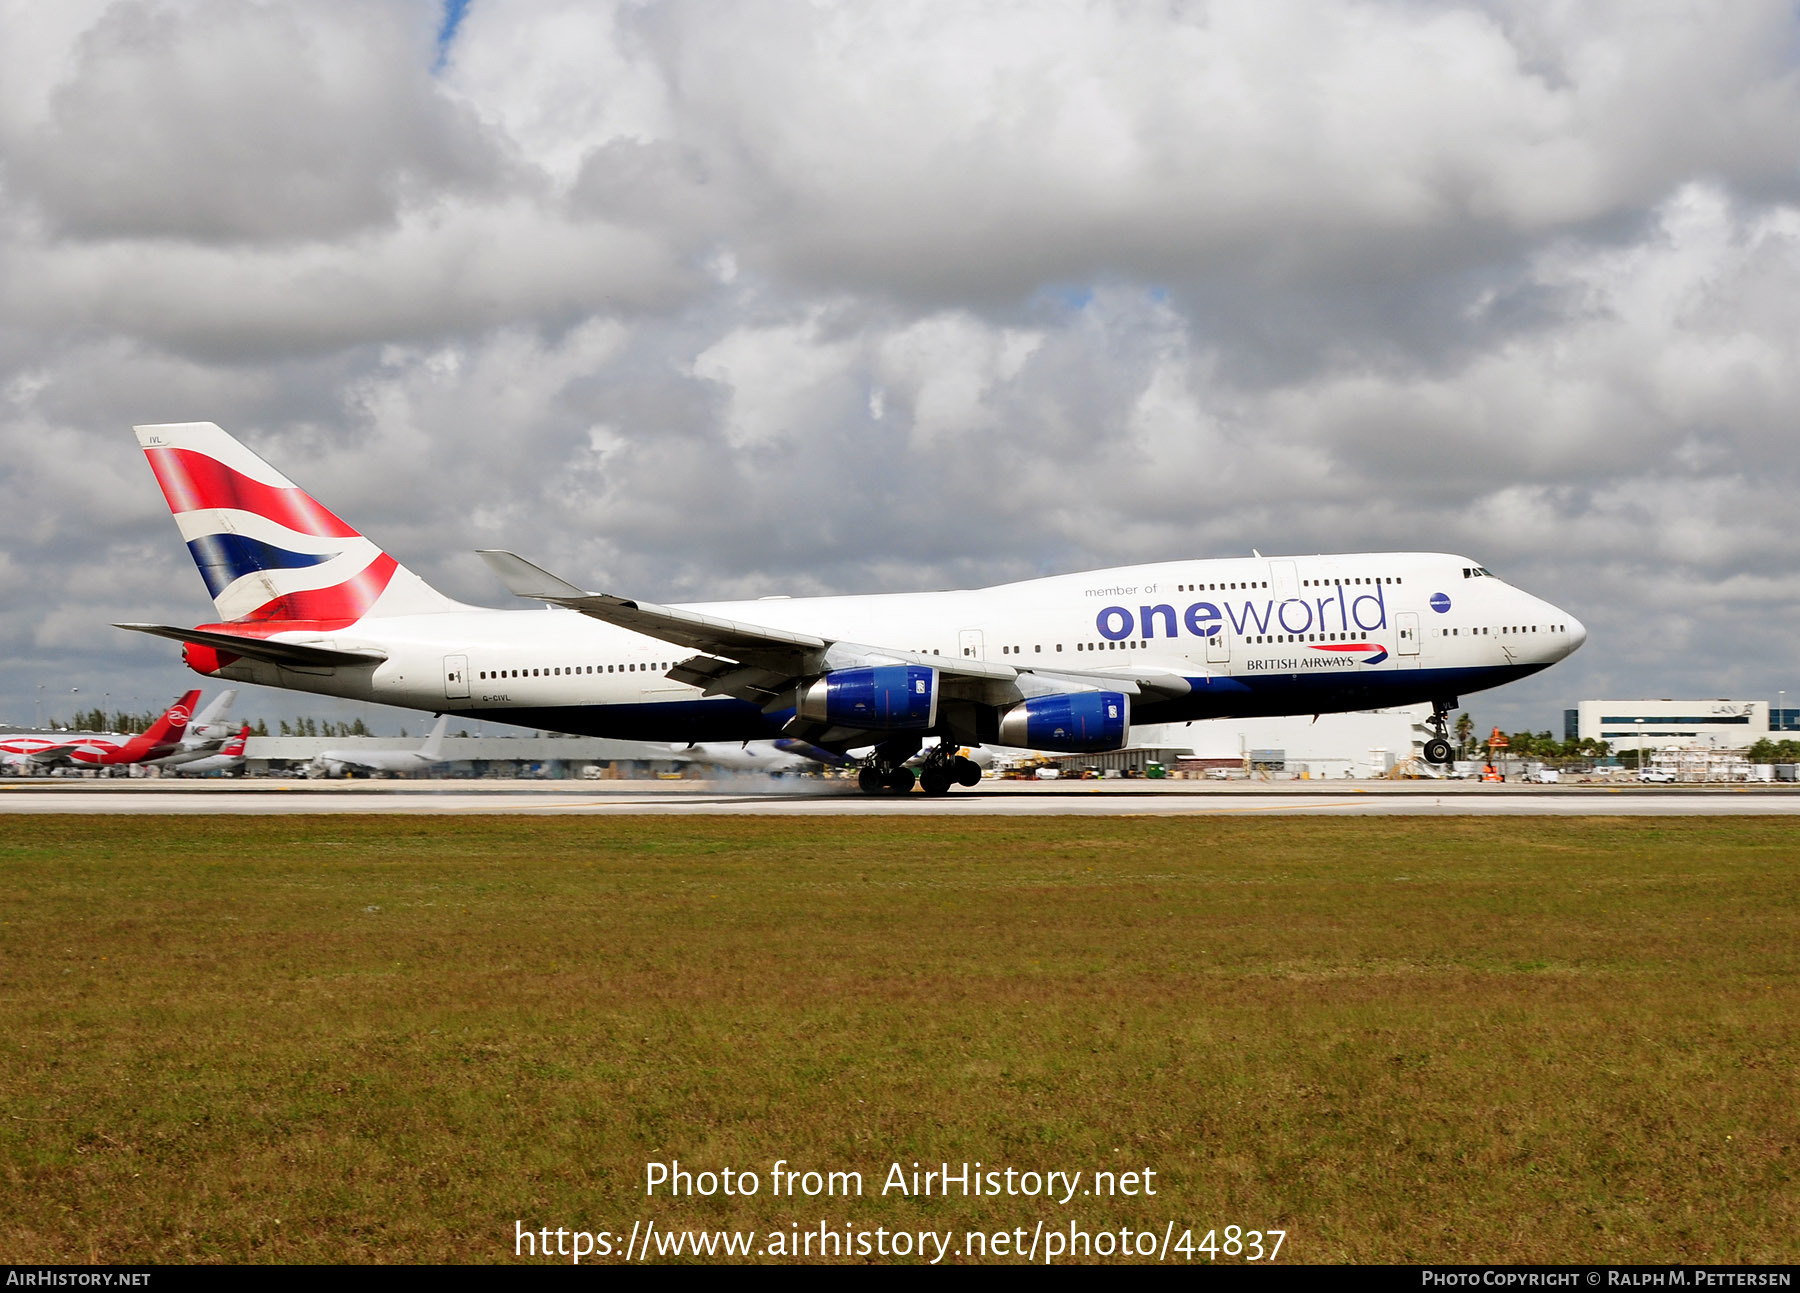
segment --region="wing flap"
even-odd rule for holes
[[[1110,672],[1026,668],[1024,672],[1037,678],[1061,684],[1076,684],[1080,689],[1113,690],[1136,697],[1148,692],[1158,699],[1186,696],[1192,691],[1192,686],[1185,676],[1173,671],[1156,669]]]
[[[763,705],[785,692],[792,693],[794,676],[784,671],[767,669],[709,656],[698,656],[678,663],[665,675],[673,680],[702,689],[704,696],[729,695]]]

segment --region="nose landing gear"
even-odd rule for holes
[[[1447,714],[1458,703],[1456,697],[1448,700],[1436,700],[1432,702],[1434,712],[1424,723],[1433,736],[1424,743],[1422,754],[1426,762],[1442,766],[1449,765],[1453,760],[1453,750],[1447,738],[1448,732]]]

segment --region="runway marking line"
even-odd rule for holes
[[[430,811],[448,813],[493,813],[553,810],[629,810],[667,807],[716,808],[769,803],[759,798],[701,801],[684,797],[675,799],[615,801],[578,801],[559,803],[536,803],[505,806],[473,805],[451,805]],[[1290,802],[1236,806],[1223,806],[1199,810],[1220,815],[1263,812],[1288,812],[1300,809],[1333,809],[1365,806],[1360,801],[1323,801],[1299,803]],[[1192,814],[1171,810],[1116,814],[1122,816],[1166,817]],[[830,802],[860,803],[865,801],[847,800],[792,800],[785,803],[799,806]],[[974,806],[973,800],[940,800],[946,807],[965,805]],[[875,804],[893,804],[896,812],[909,811],[893,800],[874,800]]]

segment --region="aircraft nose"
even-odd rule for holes
[[[1559,609],[1557,613],[1566,627],[1566,638],[1567,648],[1564,654],[1571,654],[1582,646],[1587,637],[1587,629],[1578,619]]]

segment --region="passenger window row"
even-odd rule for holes
[[[480,671],[478,675],[480,680],[495,680],[526,677],[552,677],[633,672],[665,672],[673,666],[673,662],[653,662],[610,665],[592,665]]]
[[[1341,577],[1329,579],[1304,579],[1300,581],[1302,587],[1334,587],[1371,586],[1380,584],[1395,585],[1404,582],[1400,577]],[[1178,585],[1177,592],[1233,591],[1238,590],[1266,589],[1270,586],[1267,581],[1200,584],[1196,583]]]
[[[1486,627],[1472,628],[1471,635],[1489,635],[1497,631],[1500,635],[1525,634],[1533,634],[1540,631],[1538,625],[1530,626],[1505,626],[1497,630]],[[1567,633],[1567,626],[1563,625],[1544,626],[1542,631],[1550,633]],[[1440,629],[1440,636],[1460,636],[1460,630],[1456,628]]]

